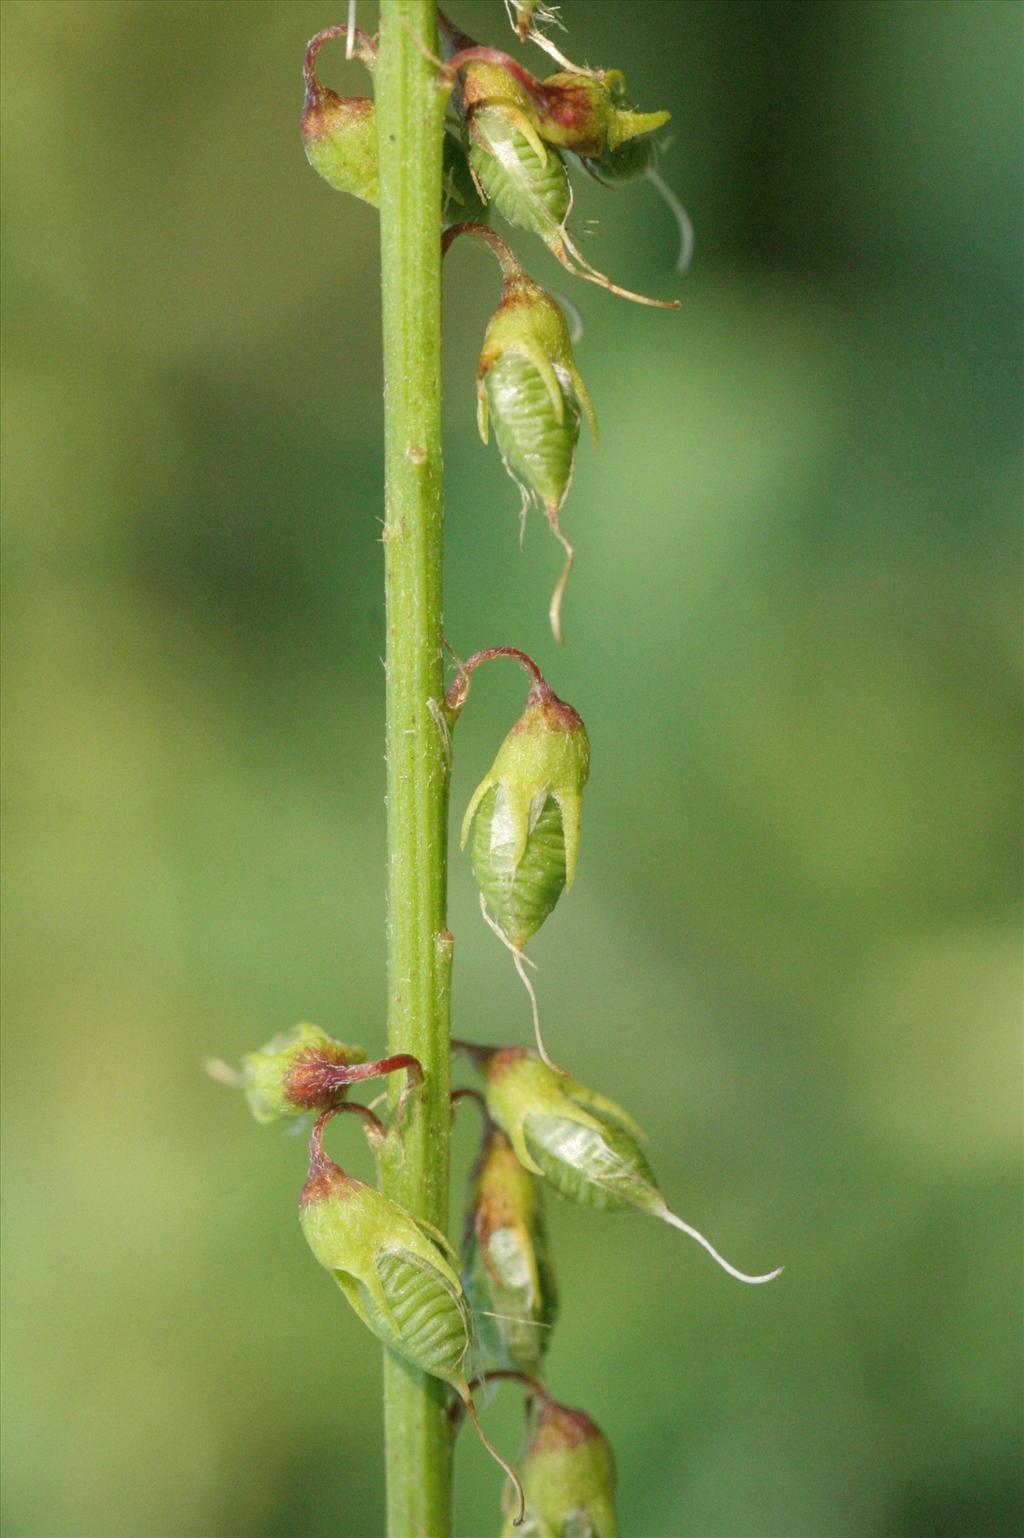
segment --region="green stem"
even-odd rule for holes
[[[427,53],[437,54],[435,0],[382,0],[375,86],[379,145],[385,407],[387,665],[388,929],[388,1052],[415,1054],[425,1071],[425,1089],[410,1101],[400,1140],[391,1136],[382,1160],[382,1188],[393,1200],[444,1230],[448,1222],[451,938],[446,927],[447,752],[442,661],[442,513],[440,372],[441,187],[445,97]],[[447,1538],[451,1527],[451,1442],[446,1387],[392,1355],[384,1357],[388,1538]]]

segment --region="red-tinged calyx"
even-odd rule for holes
[[[598,1427],[586,1414],[546,1398],[539,1401],[537,1429],[522,1459],[522,1473],[529,1511],[539,1519],[543,1531],[562,1533],[568,1522],[584,1519],[581,1528],[596,1538],[617,1538],[617,1525],[614,1507],[615,1468],[611,1448]]]
[[[340,1107],[350,1085],[385,1076],[396,1071],[406,1071],[407,1079],[400,1106],[410,1092],[424,1082],[420,1062],[410,1054],[398,1054],[367,1063],[363,1049],[336,1041],[315,1025],[302,1022],[289,1032],[279,1034],[258,1051],[245,1055],[237,1082],[245,1089],[250,1108],[258,1121],[268,1122],[287,1116]]]
[[[544,681],[533,682],[529,690],[524,712],[510,730],[509,737],[524,732],[585,733],[584,724],[580,715],[573,707],[556,695]]]
[[[410,1087],[423,1084],[423,1073],[419,1060],[410,1054],[398,1054],[372,1062],[354,1061],[344,1055],[347,1049],[339,1048],[337,1055],[310,1047],[296,1059],[285,1081],[285,1096],[292,1104],[304,1110],[324,1109],[337,1103],[344,1095],[350,1085],[403,1070],[408,1073]]]
[[[276,1036],[257,1051],[247,1054],[242,1061],[241,1081],[251,1110],[259,1122],[270,1122],[282,1117],[325,1108],[343,1097],[344,1087],[357,1065],[364,1065],[365,1055],[361,1048],[336,1041],[316,1025],[304,1022]]]
[[[352,1059],[351,1050],[339,1043],[328,1048],[313,1046],[306,1048],[295,1057],[284,1077],[283,1094],[286,1101],[300,1111],[322,1110],[337,1097],[344,1094],[350,1079],[347,1072],[358,1059]]]
[[[315,1168],[311,1165],[309,1174],[300,1194],[299,1203],[300,1211],[319,1202],[339,1199],[344,1200],[363,1187],[364,1183],[344,1172],[338,1165],[327,1159],[322,1165]]]
[[[375,105],[372,99],[359,97],[343,98],[329,88],[318,87],[315,95],[311,97],[308,90],[301,122],[301,129],[304,141],[308,144],[350,132],[353,128],[368,119],[374,119]]]
[[[564,74],[551,77],[543,83],[544,107],[539,132],[545,141],[583,156],[600,155],[606,146],[608,126],[607,100],[599,82],[585,76]]]
[[[537,1414],[537,1428],[531,1443],[531,1451],[538,1453],[572,1448],[590,1440],[604,1440],[603,1435],[593,1420],[582,1411],[559,1404],[547,1398],[542,1398],[539,1404]]]

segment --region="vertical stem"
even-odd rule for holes
[[[436,53],[435,0],[382,0],[375,88],[379,140],[385,399],[387,662],[388,959],[389,1053],[414,1053],[425,1069],[425,1092],[412,1098],[401,1138],[390,1137],[382,1162],[382,1189],[406,1209],[445,1230],[448,1216],[450,984],[451,939],[446,926],[447,757],[442,709],[442,484],[440,398],[440,220],[443,126],[446,99],[425,50]],[[451,1525],[451,1441],[444,1384],[387,1353],[384,1360],[388,1538],[447,1538]]]

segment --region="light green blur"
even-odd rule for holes
[[[531,944],[545,1029],[561,1063],[640,1118],[665,1200],[735,1256],[787,1266],[769,1287],[739,1288],[663,1224],[547,1203],[562,1308],[545,1362],[552,1394],[594,1417],[616,1453],[618,1524],[632,1538],[1001,1538],[1019,1527],[1020,1023],[1019,695],[1020,11],[997,0],[784,3],[562,0],[568,56],[624,69],[633,98],[671,110],[673,143],[657,162],[697,228],[692,272],[676,276],[673,218],[645,179],[607,190],[578,175],[570,223],[594,264],[640,292],[684,298],[680,313],[651,312],[571,279],[535,237],[492,219],[538,283],[581,308],[586,331],[573,350],[601,416],[602,446],[581,452],[560,522],[577,550],[565,647],[547,629],[551,535],[529,526],[522,556],[504,467],[475,435],[475,370],[496,287],[491,258],[459,240],[445,259],[446,635],[460,657],[489,644],[523,646],[585,719],[594,755],[577,881]],[[3,15],[5,905],[4,1530],[12,1538],[370,1538],[383,1530],[379,1346],[313,1265],[295,1219],[306,1149],[203,1072],[306,1018],[377,1057],[385,1051],[381,387],[377,213],[329,189],[306,163],[299,134],[305,41],[346,16],[345,4],[13,0]],[[469,860],[451,859],[456,1034],[495,1044],[532,1041],[524,990],[481,920]],[[482,673],[457,729],[452,805],[460,815],[523,698],[514,670]],[[498,1534],[500,1475],[464,1429],[456,1460],[458,1538]],[[500,0],[451,0],[452,21],[486,41],[517,50]],[[519,1446],[521,1395],[506,1386],[479,1410],[502,1451]],[[364,1181],[373,1169],[354,1116],[327,1129],[330,1154]],[[322,74],[339,93],[365,92],[365,73],[337,47]],[[455,1125],[455,1205],[478,1140],[468,1109]]]

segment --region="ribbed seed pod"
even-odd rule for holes
[[[538,1182],[518,1161],[507,1138],[499,1129],[489,1127],[471,1177],[471,1191],[463,1244],[463,1276],[466,1293],[474,1313],[479,1339],[494,1365],[536,1375],[539,1371],[557,1312],[557,1289],[550,1261]]]
[[[567,67],[541,82],[501,50],[478,46],[444,20],[441,25],[456,108],[468,123],[470,164],[484,199],[494,202],[507,221],[539,235],[566,270],[635,302],[666,308],[678,308],[678,301],[658,301],[617,286],[583,257],[567,231],[566,222],[572,203],[571,188],[559,148],[583,156],[598,156],[638,135],[651,133],[669,118],[667,113],[640,114],[621,104],[623,79],[620,71],[578,71],[543,40],[543,44]]]
[[[515,952],[536,932],[575,877],[578,849],[582,791],[589,773],[589,742],[579,713],[556,696],[545,683],[533,683],[523,714],[508,734],[487,776],[477,789],[466,811],[462,829],[462,845],[473,828],[472,858],[475,878],[493,920]]]
[[[461,1283],[436,1242],[403,1209],[371,1187],[346,1174],[328,1159],[312,1169],[299,1203],[302,1229],[316,1259],[327,1268],[357,1314],[378,1338],[417,1367],[452,1384],[462,1394],[467,1391],[473,1340],[471,1317]]]
[[[534,83],[532,76],[499,51],[470,47],[462,77],[461,108],[470,119],[478,109],[498,109],[512,125],[520,130],[543,164],[546,159],[546,148],[535,126],[535,112],[529,89]]]
[[[510,1048],[488,1053],[485,1062],[487,1107],[491,1117],[505,1133],[524,1168],[548,1180],[560,1195],[574,1203],[610,1212],[634,1209],[653,1215],[695,1238],[724,1269],[739,1280],[755,1283],[771,1280],[780,1270],[754,1277],[741,1272],[724,1259],[702,1235],[668,1209],[638,1141],[643,1135],[635,1122],[615,1102],[554,1071],[538,1057],[523,1050]]]
[[[319,1119],[312,1136],[309,1174],[299,1200],[301,1227],[315,1257],[329,1272],[357,1315],[378,1339],[413,1366],[450,1384],[462,1400],[485,1447],[513,1481],[520,1495],[520,1521],[522,1516],[522,1493],[517,1474],[489,1443],[480,1426],[469,1385],[475,1343],[469,1306],[459,1278],[447,1258],[457,1259],[445,1236],[428,1224],[418,1221],[382,1193],[345,1173],[323,1153],[321,1138],[328,1112]]]
[[[567,558],[550,603],[551,626],[556,639],[561,641],[560,606],[573,559],[573,548],[560,529],[559,514],[571,486],[581,413],[585,414],[596,442],[597,423],[588,392],[577,367],[566,320],[555,301],[515,265],[506,249],[506,278],[501,302],[488,324],[477,372],[478,427],[486,444],[491,421],[505,468],[522,493],[521,518],[532,504],[540,504]]]
[[[566,389],[566,404],[559,422],[546,385],[534,365],[519,353],[506,353],[491,366],[485,378],[485,387],[496,439],[505,467],[529,498],[537,497],[546,510],[557,513],[563,504],[571,483],[579,431],[579,411],[572,393]]]
[[[509,1519],[501,1538],[534,1533],[536,1538],[619,1538],[614,1504],[615,1470],[612,1449],[596,1424],[585,1413],[543,1398],[538,1404],[536,1428],[523,1456],[520,1467],[527,1503],[526,1525],[515,1529]]]
[[[571,192],[567,173],[558,151],[547,152],[542,160],[543,147],[537,148],[499,107],[482,107],[473,112],[470,125],[469,162],[485,198],[494,203],[507,222],[538,235],[560,260],[564,260],[565,246],[564,223],[571,205]]]
[[[512,811],[505,788],[493,787],[479,804],[473,828],[471,855],[475,879],[495,922],[515,948],[521,948],[551,913],[566,885],[565,847],[562,814],[557,803],[549,796],[532,825],[526,849],[517,861]]]

